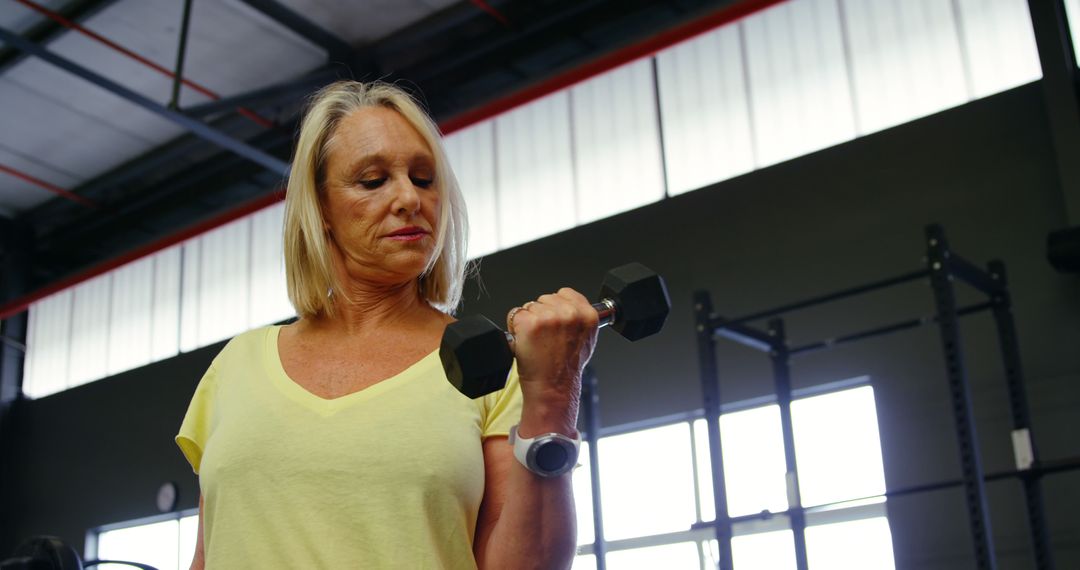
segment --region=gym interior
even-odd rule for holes
[[[583,443],[572,477],[577,521],[576,569],[1080,569],[1080,85],[1077,64],[1079,0],[473,0],[332,2],[327,0],[6,0],[0,4],[0,224],[2,348],[0,355],[0,560],[17,569],[20,547],[36,537],[55,536],[85,560],[122,560],[170,570],[190,567],[198,530],[200,480],[173,441],[204,372],[229,339],[247,330],[293,320],[282,257],[285,182],[302,110],[312,92],[338,79],[392,81],[416,96],[437,123],[468,208],[470,273],[455,316],[482,315],[505,327],[507,310],[565,286],[597,301],[607,270],[636,261],[662,276],[671,307],[661,331],[635,343],[603,330],[585,372],[578,424]]]

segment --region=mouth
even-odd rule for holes
[[[431,233],[423,228],[413,226],[399,229],[386,235],[385,237],[400,241],[412,241],[421,239]]]

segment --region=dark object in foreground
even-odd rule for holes
[[[101,564],[116,564],[130,566],[147,570],[158,570],[154,567],[146,564],[130,562],[106,560],[91,560],[84,563],[74,549],[56,537],[43,536],[30,539],[20,545],[12,558],[0,562],[0,570],[80,570],[97,566]]]
[[[1047,257],[1051,265],[1058,271],[1064,273],[1080,273],[1080,225],[1051,232],[1047,235]]]

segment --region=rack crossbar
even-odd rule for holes
[[[991,298],[999,294],[1002,289],[1001,281],[995,281],[994,277],[990,274],[953,252],[949,252],[950,254],[947,261],[949,273],[953,275]]]
[[[904,321],[838,337],[823,340],[796,347],[790,349],[789,354],[793,356],[828,349],[839,345],[920,327],[937,322],[937,318],[933,316],[924,316]],[[984,302],[957,309],[957,316],[965,316],[993,308],[993,302]]]
[[[730,326],[767,318],[852,296],[858,295],[928,277],[931,273],[926,268],[916,271],[850,288],[829,294],[815,297],[732,319],[725,320],[718,316],[710,317],[715,320],[714,328],[721,326]]]

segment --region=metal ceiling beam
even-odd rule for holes
[[[289,168],[287,163],[209,126],[209,125],[163,106],[149,98],[118,84],[40,46],[5,28],[0,27],[0,40],[98,86],[149,111],[159,115],[183,127],[198,136],[261,165],[277,174],[286,174]]]
[[[345,41],[307,19],[275,0],[240,0],[245,4],[261,13],[287,28],[326,51],[329,61],[351,65],[355,58],[353,50]]]
[[[74,0],[55,11],[70,21],[82,21],[106,8],[117,0]],[[66,28],[54,21],[43,21],[26,30],[22,36],[29,41],[39,44],[45,44],[54,39],[65,32]],[[0,75],[1,75],[28,56],[21,50],[10,48],[0,49]]]
[[[73,30],[127,57],[172,79],[175,87],[177,82],[181,83],[213,100],[219,100],[221,96],[202,85],[182,77],[178,77],[175,72],[117,43],[102,35],[95,32],[34,0],[13,0],[46,17],[63,27]],[[273,127],[273,122],[247,109],[237,109],[240,113],[265,128]],[[186,37],[186,31],[181,31],[181,38]],[[189,16],[186,8],[189,4],[185,2],[185,13]]]
[[[230,97],[181,109],[185,114],[191,117],[204,117],[224,112],[229,112],[241,107],[253,107],[267,105],[273,105],[284,99],[294,99],[310,92],[314,89],[330,83],[340,78],[343,70],[335,67],[325,67],[315,72],[294,80],[251,91]]]

